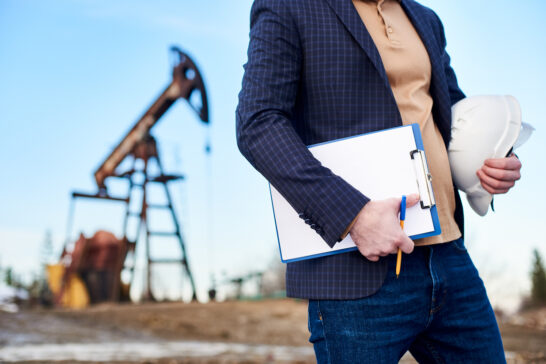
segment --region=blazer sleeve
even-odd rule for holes
[[[284,2],[280,0],[255,0],[251,9],[250,37],[248,56],[236,113],[236,129],[238,146],[241,152],[256,169],[282,194],[305,222],[318,233],[329,246],[334,246],[345,230],[369,199],[314,158],[297,133],[293,125],[299,121],[294,118],[303,61],[302,49],[296,24]]]

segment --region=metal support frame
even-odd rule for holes
[[[128,240],[128,228],[130,218],[139,218],[138,226],[133,241],[137,244],[144,230],[144,245],[146,256],[146,287],[144,300],[155,300],[152,287],[152,266],[158,264],[180,264],[190,283],[192,294],[192,300],[197,300],[195,284],[189,265],[185,244],[179,222],[175,211],[171,194],[168,187],[168,182],[182,180],[183,176],[165,174],[157,149],[156,140],[149,134],[146,139],[137,145],[131,155],[133,159],[130,171],[113,175],[111,177],[127,179],[129,184],[128,194],[126,198],[110,196],[102,190],[100,194],[89,194],[77,192],[72,193],[73,198],[90,198],[108,201],[122,202],[126,204],[125,214],[123,224],[123,237]],[[176,237],[180,250],[180,258],[154,258],[151,254],[151,246],[154,236],[171,236]],[[169,232],[153,231],[149,224],[149,211],[155,209],[168,209],[172,219],[174,230]],[[163,187],[167,201],[166,205],[152,204],[148,203],[148,187],[149,183],[160,183]],[[134,189],[142,189],[142,200],[140,206],[140,211],[131,211],[131,205],[132,197]],[[131,284],[134,280],[135,257],[131,265],[125,263],[123,269],[129,271],[131,278]],[[159,171],[159,175],[150,177],[149,168],[151,161],[155,161]],[[135,183],[134,178],[138,175],[143,176],[142,184]],[[135,168],[139,159],[143,161],[142,169]]]

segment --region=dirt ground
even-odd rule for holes
[[[312,346],[307,341],[308,337],[305,301],[284,300],[240,301],[202,304],[166,303],[146,304],[100,305],[80,311],[58,309],[50,310],[39,309],[22,311],[13,314],[0,312],[0,362],[23,362],[32,363],[63,362],[173,363],[314,363]],[[546,363],[546,309],[503,319],[501,329],[509,363]],[[413,363],[409,355],[403,358],[402,363]]]

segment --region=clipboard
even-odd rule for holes
[[[428,168],[419,124],[411,124],[336,140],[309,146],[310,152],[325,166],[341,177],[372,200],[378,200],[416,193],[420,194],[420,203],[406,210],[406,218],[403,230],[412,240],[441,234],[441,230],[431,182],[432,178]],[[349,235],[332,248],[308,225],[299,217],[297,213],[280,193],[270,183],[270,191],[280,254],[282,263],[291,262],[353,251],[358,249]]]

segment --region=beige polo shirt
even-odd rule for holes
[[[375,1],[353,0],[354,5],[373,40],[379,52],[404,124],[419,123],[431,176],[442,233],[441,235],[416,240],[415,245],[423,245],[434,244],[452,241],[460,237],[461,233],[454,219],[455,203],[455,198],[447,151],[439,130],[433,120],[432,111],[433,100],[429,91],[431,79],[431,65],[427,51],[414,27],[401,6],[398,0],[381,0]]]

